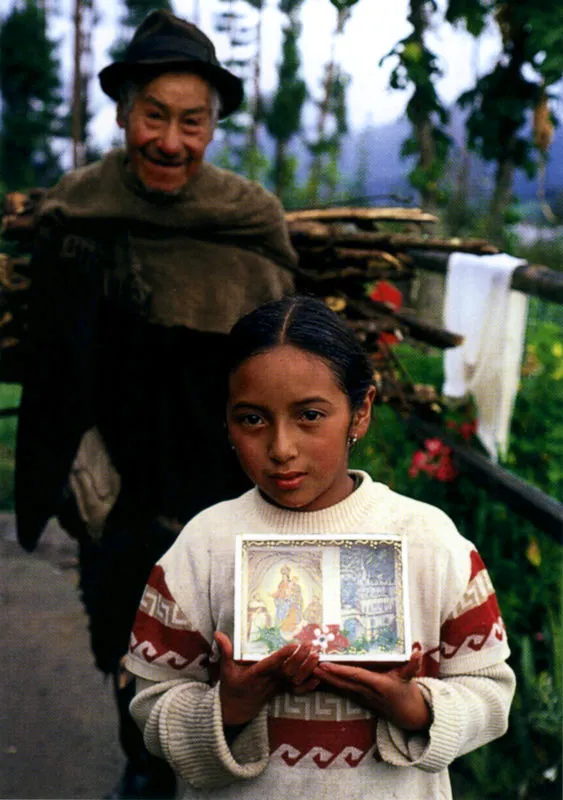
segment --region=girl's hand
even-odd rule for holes
[[[420,669],[420,654],[413,654],[407,665],[382,673],[374,672],[358,667],[345,666],[335,663],[321,662],[314,671],[314,675],[330,687],[350,698],[357,704],[374,712],[379,716],[388,720],[402,729],[410,731],[424,731],[429,729],[432,719],[431,712],[417,683],[412,680]]]
[[[233,648],[230,640],[223,632],[216,632],[214,637],[221,650],[220,673],[220,693],[224,726],[242,725],[254,718],[267,703],[277,695],[288,691],[297,694],[305,694],[315,689],[320,681],[312,675],[318,664],[318,653],[309,646],[290,644],[285,646],[262,660],[250,665],[237,664],[233,659]]]

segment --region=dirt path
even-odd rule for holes
[[[55,526],[49,527],[36,553],[29,555],[15,541],[12,515],[0,515],[0,611],[2,622],[0,657],[0,797],[15,800],[46,798],[102,798],[116,783],[123,767],[123,759],[117,742],[116,721],[110,685],[96,669],[89,649],[87,622],[78,596],[75,548],[73,541]]]

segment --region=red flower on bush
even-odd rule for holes
[[[446,427],[453,431],[458,433],[465,441],[469,441],[476,432],[477,430],[477,419],[473,419],[462,423],[458,423],[454,420],[448,420],[446,423]]]
[[[305,626],[294,638],[298,641],[304,643],[311,644],[319,649],[323,654],[334,653],[345,650],[349,647],[349,641],[345,636],[340,633],[340,628],[338,624],[328,625],[319,625],[312,623]]]
[[[451,460],[451,448],[447,446],[438,438],[424,440],[425,450],[419,450],[414,453],[409,470],[409,476],[414,479],[418,476],[420,472],[424,472],[442,482],[449,482],[453,480],[457,477],[457,472]]]
[[[458,429],[461,436],[468,442],[477,431],[477,420],[472,420],[461,424]]]
[[[402,294],[397,288],[387,281],[381,280],[375,283],[368,296],[372,300],[387,305],[391,310],[396,311],[402,306]],[[378,335],[378,340],[388,345],[396,344],[399,340],[396,334],[388,332],[383,332]]]

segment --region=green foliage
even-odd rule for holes
[[[346,103],[346,91],[350,79],[340,66],[333,63],[326,66],[325,96],[319,105],[320,109],[320,117],[316,140],[308,142],[307,146],[313,158],[305,190],[306,201],[311,206],[326,198],[334,201],[337,189],[342,180],[339,166],[339,162],[342,139],[348,130]],[[327,133],[330,122],[331,134]]]
[[[396,62],[390,76],[389,84],[392,89],[401,90],[414,89],[406,107],[407,116],[412,125],[413,133],[403,144],[400,155],[404,158],[416,157],[416,164],[409,174],[409,182],[420,194],[424,205],[433,206],[444,198],[439,185],[444,174],[452,141],[446,129],[449,119],[449,115],[438,96],[435,87],[436,80],[442,76],[436,55],[426,47],[424,40],[430,14],[438,8],[433,0],[411,0],[409,20],[414,30],[379,61],[380,65],[392,57]]]
[[[486,26],[486,20],[488,12],[490,8],[490,2],[479,0],[449,0],[445,17],[448,22],[455,25],[460,22],[464,23],[469,33],[476,37],[480,36]]]
[[[0,510],[13,510],[15,443],[17,424],[17,416],[0,417]],[[19,404],[21,389],[18,385],[10,384],[0,384],[0,409],[16,408]]]
[[[119,20],[122,27],[122,31],[110,49],[110,56],[113,60],[118,61],[123,59],[127,47],[134,31],[151,11],[159,9],[174,11],[169,0],[161,0],[159,3],[154,0],[123,0],[124,6],[124,11]]]
[[[330,0],[331,3],[337,10],[340,13],[347,10],[352,8],[359,0]]]
[[[490,206],[488,231],[491,238],[499,240],[502,230],[503,219],[510,204],[514,169],[524,170],[530,178],[535,174],[543,156],[538,156],[536,146],[532,141],[527,125],[546,88],[558,82],[563,74],[563,13],[560,4],[545,0],[520,0],[508,3],[504,0],[490,0],[486,6],[479,0],[450,0],[448,14],[451,21],[464,21],[472,33],[484,23],[487,10],[493,12],[502,34],[503,49],[498,62],[489,73],[481,77],[474,88],[462,94],[458,102],[470,111],[467,123],[467,139],[469,147],[482,158],[497,164],[495,189]]]
[[[533,157],[533,144],[523,129],[526,122],[526,113],[534,107],[539,97],[539,88],[537,84],[526,79],[519,68],[498,63],[491,73],[482,77],[474,88],[462,94],[458,101],[461,107],[471,109],[466,126],[469,147],[486,161],[509,161],[515,166],[524,170],[529,177],[533,177],[538,164]]]
[[[376,407],[370,432],[353,453],[353,466],[367,469],[374,478],[389,484],[393,489],[442,508],[452,518],[463,535],[475,543],[491,574],[508,632],[512,655],[510,662],[517,675],[518,687],[506,736],[457,760],[451,770],[455,796],[463,800],[505,800],[510,797],[532,800],[561,797],[561,699],[562,695],[561,604],[561,570],[563,565],[561,545],[518,516],[463,475],[451,482],[440,482],[421,472],[415,480],[409,477],[408,468],[419,445],[405,436],[404,426],[388,406]],[[540,323],[530,329],[521,386],[514,410],[507,467],[551,496],[562,497],[563,432],[561,422],[563,378],[563,338],[560,325]],[[396,351],[413,381],[441,386],[443,375],[441,355],[425,354],[402,343]]]
[[[278,70],[278,87],[269,105],[264,106],[264,120],[268,131],[277,144],[272,178],[276,193],[282,200],[294,190],[295,169],[291,157],[286,150],[291,138],[300,132],[302,109],[307,96],[306,84],[300,75],[301,64],[298,47],[298,43],[301,27],[296,18],[302,0],[288,4],[279,5],[289,15],[289,21],[283,31],[282,57]]]
[[[259,147],[246,147],[241,154],[241,173],[246,176],[261,183],[265,183],[270,172],[271,168],[271,161],[263,152]]]
[[[3,182],[8,190],[23,190],[36,186],[51,186],[60,175],[60,167],[50,140],[59,132],[58,110],[62,102],[58,60],[56,56],[56,43],[48,37],[45,11],[30,0],[21,7],[15,6],[2,22],[0,29],[0,83],[2,98],[2,109],[0,143],[0,169]]]

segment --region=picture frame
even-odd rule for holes
[[[234,658],[244,662],[258,661],[288,643],[310,643],[319,650],[319,659],[349,663],[364,662],[392,667],[409,660],[411,652],[409,615],[406,540],[402,535],[386,534],[310,535],[241,534],[237,536],[235,555],[235,601]]]

